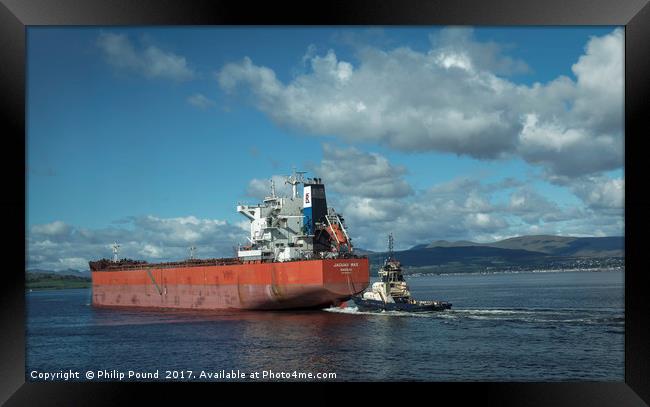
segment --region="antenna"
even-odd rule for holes
[[[190,260],[193,260],[194,259],[194,255],[196,248],[195,246],[190,246],[189,248],[190,256]]]
[[[270,182],[271,184],[271,196],[272,198],[276,198],[275,183],[273,179],[271,178]]]
[[[392,233],[389,233],[388,238],[388,242],[389,258],[392,259],[393,255],[393,244],[394,242]]]
[[[112,244],[113,254],[113,262],[118,262],[118,256],[120,245],[116,242],[114,242],[113,246]]]

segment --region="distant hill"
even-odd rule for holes
[[[440,241],[435,241],[425,246],[426,248],[443,247],[469,247],[473,246],[492,247],[506,249],[525,250],[529,251],[562,256],[601,257],[609,257],[624,256],[624,237],[575,237],[544,235],[535,235],[531,236],[526,236],[516,237],[490,243],[479,243],[467,241],[458,241],[454,242]]]
[[[542,236],[525,236],[507,239],[491,243],[479,243],[468,241],[456,241],[452,242],[440,240],[427,244],[417,245],[407,250],[394,252],[394,255],[410,273],[446,273],[548,269],[592,269],[616,267],[624,267],[624,237],[581,238],[560,236]],[[369,254],[373,275],[382,264],[388,253],[378,252]]]
[[[454,241],[452,242],[444,240],[438,240],[426,245],[419,245],[427,248],[438,247],[460,247],[477,246],[481,246],[482,244],[469,241]]]

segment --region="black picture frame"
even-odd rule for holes
[[[4,142],[11,146],[1,161],[5,183],[13,181],[1,200],[6,215],[5,230],[10,246],[5,248],[5,267],[0,293],[0,312],[1,318],[0,401],[12,406],[61,405],[104,405],[145,403],[153,405],[155,398],[180,397],[188,405],[197,394],[225,404],[227,392],[247,401],[252,395],[278,401],[301,401],[292,384],[242,383],[126,383],[25,383],[25,310],[24,263],[18,257],[25,248],[25,223],[17,214],[25,213],[25,143],[26,27],[44,25],[421,25],[625,25],[625,246],[626,262],[625,285],[625,382],[529,383],[425,383],[409,387],[433,404],[449,398],[457,402],[477,400],[486,405],[577,406],[640,406],[650,403],[650,305],[646,292],[650,287],[643,264],[644,236],[648,232],[650,201],[644,196],[645,145],[650,95],[650,9],[647,0],[610,1],[606,0],[518,0],[396,1],[351,0],[320,3],[153,0],[84,0],[0,0],[0,88]],[[364,392],[353,398],[343,397],[353,384],[321,383],[300,385],[310,397],[340,403],[357,403],[369,396]],[[261,386],[260,392],[250,386]]]

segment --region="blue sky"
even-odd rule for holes
[[[294,165],[326,180],[331,204],[345,215],[357,246],[379,250],[388,230],[397,234],[399,249],[436,239],[469,239],[487,241],[516,235],[543,233],[586,236],[623,235],[622,31],[613,27],[582,27],[472,28],[466,27],[198,28],[65,28],[31,27],[27,31],[27,228],[30,265],[50,268],[79,267],[89,259],[110,255],[106,248],[115,238],[124,241],[125,256],[150,259],[183,257],[186,246],[198,243],[200,255],[229,255],[233,243],[246,235],[234,206],[239,201],[255,202],[268,178],[289,173]]]

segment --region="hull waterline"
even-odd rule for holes
[[[393,311],[416,312],[422,312],[443,311],[451,308],[452,304],[446,302],[424,303],[402,303],[398,302],[392,303],[386,303],[382,301],[362,299],[357,297],[352,300],[360,311]]]

